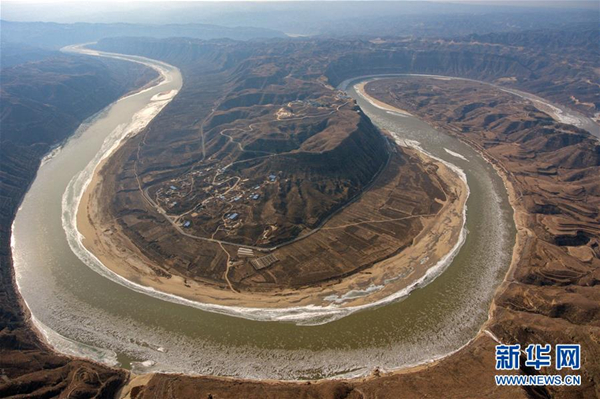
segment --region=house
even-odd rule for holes
[[[236,220],[238,217],[239,216],[238,213],[234,213],[230,214],[227,218],[230,220]]]
[[[191,223],[190,221],[187,221],[182,225],[187,228],[188,227],[192,224]]]
[[[274,182],[276,180],[277,176],[273,174],[272,174],[268,176],[269,180],[272,182]]]

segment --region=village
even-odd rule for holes
[[[330,110],[334,112],[347,103],[352,98],[343,91],[336,91],[335,96],[324,96],[317,99],[294,100],[289,102],[284,106],[278,109],[275,114],[277,121],[294,118],[306,118],[322,116],[315,112],[326,110]]]
[[[265,176],[263,181],[252,181],[228,174],[226,170],[210,166],[183,175],[164,182],[154,195],[155,202],[182,228],[187,229],[196,234],[213,238],[218,231],[224,232],[228,235],[242,228],[247,217],[265,196],[265,192],[276,184],[279,175],[272,173]],[[271,229],[266,229],[263,235],[265,239]]]
[[[187,230],[191,234],[209,238],[234,236],[245,226],[254,209],[262,204],[268,194],[277,192],[277,183],[282,172],[273,172],[255,179],[243,178],[232,173],[230,167],[233,163],[224,166],[214,163],[204,164],[178,176],[163,182],[147,194],[157,206],[176,223],[179,228]],[[291,101],[273,111],[277,121],[293,119],[302,119],[322,116],[323,110],[334,112],[347,103],[349,98],[344,91],[337,91],[335,95],[324,98]],[[275,220],[265,224],[264,230],[255,244],[267,243],[271,234],[277,229]]]

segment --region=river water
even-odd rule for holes
[[[492,167],[468,146],[415,118],[402,116],[376,108],[359,96],[350,85],[348,91],[378,126],[394,132],[400,137],[419,142],[424,150],[461,168],[466,175],[471,194],[467,203],[466,241],[448,268],[432,282],[415,290],[402,300],[356,312],[324,324],[309,326],[280,322],[257,321],[215,313],[163,300],[132,289],[93,270],[72,251],[62,221],[72,210],[72,203],[63,203],[88,165],[113,146],[125,132],[141,128],[140,115],[162,105],[155,95],[181,88],[181,77],[178,71],[161,63],[153,64],[163,69],[168,79],[159,86],[127,97],[115,103],[84,124],[68,142],[43,163],[15,219],[12,244],[18,286],[39,327],[57,349],[67,353],[86,356],[139,371],[162,371],[260,378],[298,379],[365,375],[375,368],[390,370],[421,363],[452,353],[472,339],[486,319],[492,296],[510,264],[515,233],[511,210],[503,183]],[[154,63],[139,57],[121,56],[139,62]]]

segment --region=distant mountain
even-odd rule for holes
[[[46,58],[60,54],[57,51],[53,50],[44,49],[37,47],[24,44],[9,43],[3,42],[1,47],[0,68],[4,68],[33,61],[39,61]]]
[[[370,41],[363,38],[308,38],[292,40],[272,40],[268,43],[255,42],[241,43],[230,41],[204,41],[176,38],[161,40],[146,38],[112,38],[101,41],[96,45],[97,49],[145,56],[181,66],[184,74],[199,60],[223,57],[220,61],[223,66],[239,63],[263,45],[273,50],[281,47],[286,54],[296,54],[300,51],[306,52],[306,59],[323,63],[325,69],[321,71],[333,87],[344,80],[356,76],[376,73],[415,73],[438,74],[482,80],[512,87],[533,93],[547,99],[577,110],[592,118],[600,109],[600,94],[596,86],[599,49],[598,30],[583,30],[586,26],[582,25],[578,30],[536,30],[517,33],[511,32],[462,36],[448,39],[440,38],[406,38],[384,37]],[[310,51],[307,43],[313,42],[315,47]],[[217,51],[226,47],[230,47],[225,53]]]
[[[556,10],[541,10],[521,9],[516,12],[507,10],[476,15],[472,13],[457,14],[411,15],[387,15],[381,16],[348,18],[335,24],[324,25],[319,28],[318,34],[332,36],[402,36],[425,37],[443,37],[447,38],[475,34],[480,35],[484,34],[510,32],[520,32],[543,29],[564,30],[584,30],[596,27],[599,16],[598,12],[566,11],[561,14]]]
[[[48,22],[16,22],[1,20],[0,27],[3,53],[6,43],[16,43],[49,49],[58,49],[66,45],[79,43],[94,42],[103,38],[123,36],[164,38],[171,37],[187,37],[207,40],[211,39],[226,38],[237,40],[248,40],[262,38],[276,38],[287,37],[284,33],[270,29],[250,27],[228,27],[206,24],[139,25],[135,24],[117,23],[112,24],[86,23],[63,24]]]
[[[521,32],[490,33],[482,35],[474,34],[467,37],[467,40],[474,42],[518,46],[541,49],[555,49],[586,48],[591,52],[598,54],[600,51],[600,32],[596,26],[590,26],[585,30],[586,26],[582,26],[577,30],[544,30]]]
[[[98,23],[181,24],[214,24],[226,27],[240,26],[273,29],[289,33],[304,35],[373,35],[456,36],[476,33],[481,34],[492,32],[563,28],[569,25],[598,22],[598,2],[560,1],[486,1],[474,2],[396,1],[187,1],[153,2],[151,7],[144,1],[44,3],[3,2],[2,17],[12,21],[48,21],[66,23],[81,22]]]

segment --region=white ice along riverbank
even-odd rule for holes
[[[112,350],[85,344],[68,338],[58,333],[37,319],[27,301],[24,297],[23,301],[30,315],[30,321],[34,328],[46,343],[61,353],[70,356],[84,357],[112,367],[118,366],[117,354]],[[11,251],[14,257],[16,247],[15,228],[14,220],[11,229]],[[20,284],[21,277],[19,268],[15,267],[15,280],[18,292],[22,292]],[[57,154],[62,147],[60,146],[51,150],[43,159],[47,161]]]
[[[177,90],[170,91],[153,96],[152,101],[149,105],[134,115],[131,122],[126,129],[117,128],[103,143],[102,149],[90,163],[87,168],[77,176],[85,177],[93,163],[97,166],[100,162],[111,154],[125,138],[142,130],[177,94]],[[31,315],[31,322],[48,344],[64,354],[71,356],[82,356],[112,366],[118,366],[117,355],[114,351],[82,343],[68,338],[60,334],[36,318],[25,298],[23,300]],[[140,95],[155,88],[172,82],[172,77],[168,71],[177,69],[167,64],[141,57],[132,57],[109,53],[93,51],[85,48],[85,44],[64,47],[61,51],[116,59],[143,64],[157,71],[159,75],[150,86],[119,98],[116,103],[136,95]],[[107,113],[113,103],[84,121],[73,134],[64,142],[56,145],[41,159],[40,168],[49,162],[61,152],[66,142],[78,137],[83,131]],[[16,242],[14,220],[11,230],[11,252],[15,255]],[[68,233],[70,229],[64,226],[65,216],[63,212],[63,228],[66,233],[69,244],[75,255],[77,253],[71,241],[72,234]],[[20,285],[20,269],[15,267],[16,282],[18,291],[22,291]],[[86,179],[81,194],[90,183],[91,179]],[[81,197],[79,197],[76,206],[69,209],[75,211],[75,216]],[[80,233],[75,228],[76,236]],[[65,207],[63,195],[63,211]]]
[[[455,157],[463,160],[469,162],[469,160],[467,158],[460,154],[450,150],[446,148],[443,149],[449,154]]]
[[[101,149],[84,170],[73,178],[63,196],[63,208],[62,221],[69,245],[74,253],[87,265],[99,274],[133,290],[167,301],[197,308],[206,311],[258,321],[279,321],[290,322],[300,325],[315,325],[324,324],[344,317],[360,310],[381,306],[402,299],[415,289],[431,282],[447,268],[459,251],[465,240],[466,206],[463,212],[462,229],[459,239],[450,252],[433,267],[429,269],[423,277],[406,288],[379,300],[365,305],[344,307],[337,304],[322,306],[313,305],[283,308],[253,308],[202,303],[159,291],[153,288],[141,285],[128,280],[109,269],[82,244],[83,236],[77,229],[77,210],[84,192],[90,183],[97,166],[115,151],[122,141],[138,133],[154,118],[173,96],[164,100],[158,100],[159,97],[154,96],[155,101],[150,102],[147,106],[135,114],[130,123],[124,126],[120,126],[107,137]],[[456,166],[434,157],[445,164],[462,178],[466,182],[464,172]],[[353,295],[363,295],[374,291],[370,286],[364,294],[356,290]],[[121,60],[125,56],[118,55]],[[100,56],[110,56],[104,53]],[[424,151],[417,146],[417,150]],[[399,145],[403,143],[400,138]],[[97,55],[93,52],[89,55]]]

